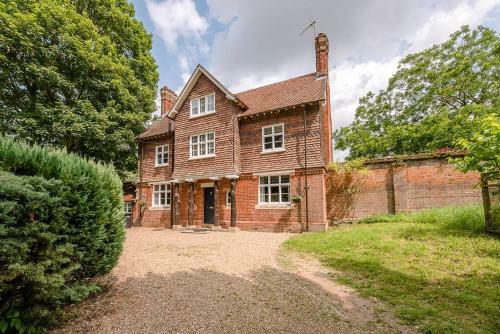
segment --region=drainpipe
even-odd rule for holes
[[[235,117],[233,114],[234,110],[233,112],[234,105],[235,104],[231,103],[231,108],[232,126],[232,166],[232,170],[233,176],[235,173]]]
[[[139,211],[139,226],[142,226],[142,223],[143,213],[141,205],[142,197],[143,177],[143,173],[142,166],[144,154],[144,146],[142,141],[139,141],[140,153],[139,174],[140,181],[139,186],[139,203],[138,207]]]
[[[305,211],[306,217],[306,232],[310,231],[309,230],[309,220],[308,199],[308,186],[307,165],[307,128],[306,130],[307,122],[307,107],[304,105],[303,113],[304,119],[303,136],[304,134],[304,165],[305,187],[305,207],[306,213]]]

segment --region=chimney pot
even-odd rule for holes
[[[316,63],[316,73],[317,77],[328,75],[328,63],[329,43],[327,35],[324,33],[319,33],[315,39]]]

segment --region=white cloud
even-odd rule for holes
[[[409,53],[417,52],[429,47],[434,44],[443,42],[455,31],[462,25],[476,26],[482,22],[490,11],[500,4],[500,0],[482,0],[471,3],[465,2],[450,11],[442,11],[432,14],[426,23],[411,36],[407,40],[412,44],[409,49]]]
[[[163,40],[169,48],[176,50],[178,45],[178,40],[182,38],[185,39],[194,39],[199,42],[209,26],[207,20],[199,14],[195,7],[195,3],[191,0],[168,0],[158,2],[154,0],[146,0],[146,6],[150,17],[155,27]]]
[[[179,57],[178,55],[179,67],[182,72],[183,70],[183,72],[188,70],[189,68],[188,60],[186,56],[182,55],[180,55]]]
[[[370,91],[377,92],[386,86],[390,77],[396,70],[400,57],[395,57],[386,62],[377,62],[373,61],[356,64],[348,61],[344,62],[335,68],[330,79],[330,84],[332,88],[332,99],[333,113],[335,117],[333,120],[333,127],[336,129],[349,124],[352,120],[360,97]]]
[[[310,30],[299,37],[299,33],[309,22],[310,18],[316,19],[316,32],[326,32],[330,40],[330,67],[332,90],[333,127],[338,128],[351,122],[360,97],[364,96],[370,90],[375,92],[386,87],[388,79],[395,71],[399,60],[408,53],[420,51],[434,44],[444,42],[450,34],[465,24],[473,26],[480,24],[499,6],[500,0],[426,0],[412,1],[390,0],[378,1],[368,0],[346,1],[296,0],[292,3],[288,0],[263,0],[241,1],[207,0],[209,12],[204,16],[198,12],[193,0],[146,0],[147,9],[157,31],[167,46],[177,58],[180,76],[185,84],[190,75],[190,68],[200,56],[209,58],[207,68],[233,92],[237,92],[312,72],[315,65],[313,37]],[[218,21],[228,26],[216,34],[211,45],[206,37],[209,30],[209,19]],[[342,157],[346,153],[336,152],[336,157]]]

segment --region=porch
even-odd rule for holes
[[[198,179],[172,180],[172,203],[171,207],[172,213],[172,229],[177,230],[205,227],[213,229],[226,229],[230,231],[237,231],[237,214],[236,191],[237,176],[230,176],[228,177],[213,177],[205,179]]]

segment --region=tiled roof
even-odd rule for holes
[[[253,89],[236,94],[236,96],[244,102],[248,106],[248,110],[244,111],[241,116],[251,115],[266,111],[279,109],[325,99],[326,76],[317,80],[316,73],[311,73],[306,75],[290,79],[284,81]]]
[[[163,117],[162,117],[157,120],[142,133],[135,138],[138,140],[145,139],[147,138],[166,134],[174,130],[174,121],[169,118],[165,116]],[[170,128],[169,127],[169,123],[170,125],[171,123]]]
[[[312,73],[306,75],[271,84],[235,94],[248,108],[240,116],[252,115],[267,111],[293,106],[321,100],[325,99],[326,77],[316,79],[316,73]],[[174,121],[167,117],[162,117],[151,125],[147,130],[135,138],[139,140],[160,135],[165,134],[169,131],[168,124],[171,123],[171,132],[174,128]]]

